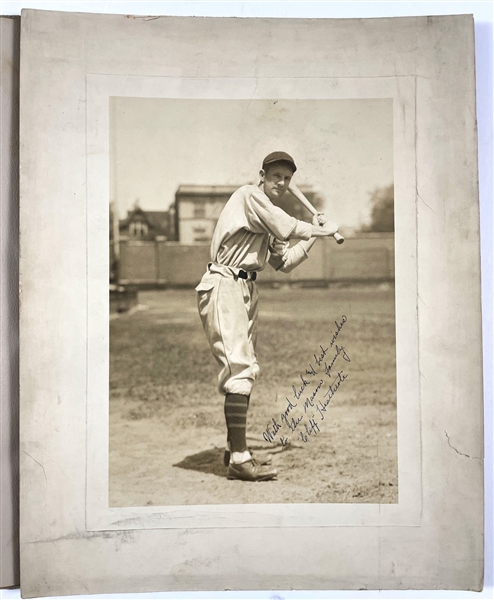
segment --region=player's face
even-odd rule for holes
[[[292,169],[288,166],[282,163],[275,164],[267,168],[265,172],[262,169],[260,173],[263,184],[263,190],[270,200],[274,202],[283,196],[283,195],[287,190],[293,175]]]

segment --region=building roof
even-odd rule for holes
[[[236,185],[201,185],[187,184],[185,185],[180,185],[176,192],[176,197],[178,200],[180,196],[196,197],[202,199],[214,196],[222,197],[231,195],[240,187],[246,184]],[[311,196],[314,192],[310,186],[302,186],[299,188],[306,194]]]
[[[176,197],[185,195],[190,196],[221,196],[230,195],[242,185],[180,185],[177,190]]]
[[[145,211],[146,216],[149,224],[157,230],[161,229],[165,232],[168,226],[169,216],[169,211]]]
[[[141,214],[146,222],[156,231],[166,232],[168,227],[169,219],[168,211],[147,211],[139,207],[137,207],[127,213],[127,217],[119,222],[121,228],[129,225],[133,218],[137,213]]]

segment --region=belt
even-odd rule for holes
[[[247,272],[241,269],[240,269],[238,273],[238,277],[244,279],[249,279],[253,281],[255,281],[257,277],[257,272],[253,271],[251,272]]]
[[[222,273],[222,274],[246,280],[250,280],[255,281],[257,278],[257,271],[251,271],[247,272],[242,269],[236,269],[236,268],[223,265],[219,265],[214,263],[208,263],[208,270],[211,272]]]

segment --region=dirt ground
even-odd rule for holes
[[[398,502],[394,290],[390,285],[308,289],[300,288],[260,289],[259,358],[262,372],[252,395],[248,419],[248,443],[254,451],[271,453],[279,475],[276,481],[254,483],[226,480],[227,470],[222,461],[226,433],[222,398],[217,391],[217,366],[209,350],[197,312],[194,289],[139,292],[140,310],[111,320],[110,353],[110,506],[151,506],[238,503],[394,503]]]

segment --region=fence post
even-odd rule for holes
[[[160,277],[159,278],[160,272],[160,264],[159,247],[159,243],[157,239],[155,237],[154,241],[155,255],[155,283],[156,285],[159,281]]]

